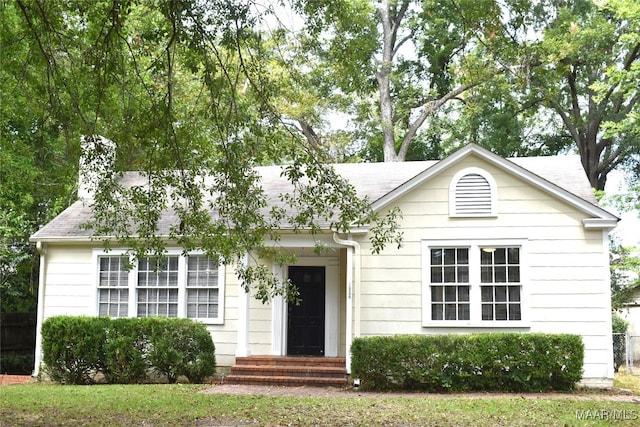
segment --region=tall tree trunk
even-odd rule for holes
[[[383,143],[384,162],[405,161],[404,156],[401,158],[396,151],[395,144],[395,134],[391,93],[390,76],[392,68],[397,31],[400,23],[408,6],[408,2],[404,2],[399,11],[392,17],[389,2],[385,2],[378,10],[383,30],[383,50],[381,62],[376,73],[376,77],[379,88],[379,97]]]

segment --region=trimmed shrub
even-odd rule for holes
[[[48,318],[42,325],[42,341],[43,361],[45,365],[44,371],[56,382],[74,384],[93,384],[96,373],[105,369],[105,359],[104,344],[106,340],[107,326],[109,322],[109,318],[95,318],[83,316],[59,316]]]
[[[148,373],[152,371],[165,375],[168,382],[173,383],[183,374],[192,383],[201,382],[216,371],[215,346],[205,325],[188,319],[182,319],[155,317],[151,318],[121,318],[112,320],[108,318],[92,317],[59,316],[47,319],[42,327],[44,371],[55,381],[62,383],[79,384],[92,384],[97,373],[102,373],[107,383],[135,383],[149,380]]]
[[[118,318],[111,321],[108,328],[105,346],[105,364],[103,373],[107,382],[124,384],[129,383],[140,383],[147,379],[147,372],[150,367],[147,357],[149,346],[149,326],[146,318]]]
[[[352,345],[352,376],[360,378],[362,387],[375,390],[393,390],[404,389],[434,392],[451,391],[499,391],[526,392],[556,390],[570,390],[581,379],[584,353],[582,338],[576,335],[553,334],[487,333],[485,334],[424,336],[420,335],[407,335],[360,338],[355,339]]]
[[[184,331],[183,336],[180,347],[184,353],[184,358],[183,363],[178,371],[180,375],[184,375],[188,379],[190,383],[199,383],[203,382],[205,378],[213,375],[216,369],[215,346],[210,334],[204,325],[199,323],[192,323],[188,330]]]
[[[212,375],[215,371],[215,347],[209,333],[206,329],[205,325],[186,319],[153,318],[151,326],[149,360],[151,365],[157,372],[165,375],[170,383],[175,383],[178,376],[183,375],[187,377],[190,382],[201,382],[206,377]]]

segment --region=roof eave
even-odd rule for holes
[[[601,229],[609,231],[613,229],[617,226],[619,219],[597,218],[587,218],[583,220],[583,224],[586,229]]]

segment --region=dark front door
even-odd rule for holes
[[[287,355],[324,355],[325,296],[325,267],[290,266],[289,271],[289,278],[298,289],[301,302],[297,305],[293,303],[288,303],[288,322]]]

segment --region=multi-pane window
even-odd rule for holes
[[[139,259],[138,268],[137,299],[137,317],[158,316],[177,317],[178,313],[178,256],[169,256],[156,259],[146,258]]]
[[[470,316],[469,259],[469,248],[432,248],[430,252],[431,300],[431,320],[469,320]]]
[[[521,320],[521,294],[520,271],[520,249],[516,247],[510,248],[485,248],[480,250],[481,262],[481,284],[482,320]]]
[[[128,315],[128,304],[129,294],[128,273],[126,268],[127,258],[120,256],[101,256],[99,260],[98,295],[98,312],[100,316],[125,317]]]
[[[187,257],[187,278],[186,282],[187,294],[187,318],[214,318],[218,317],[219,297],[218,272],[218,267],[209,257],[202,255]]]
[[[456,325],[451,322],[462,322],[468,326],[478,325],[491,322],[519,322],[523,320],[521,246],[515,241],[497,246],[473,241],[459,246],[453,241],[433,244],[424,241],[424,255],[425,269],[423,295],[423,321],[425,326],[444,325]]]
[[[122,317],[141,317],[156,316],[193,318],[211,324],[222,324],[224,320],[224,266],[213,261],[205,255],[196,254],[180,255],[177,250],[170,250],[167,256],[152,258],[141,258],[137,261],[132,260],[122,251],[116,255],[106,255],[102,252],[96,251],[98,275],[97,286],[97,311],[99,316]]]

